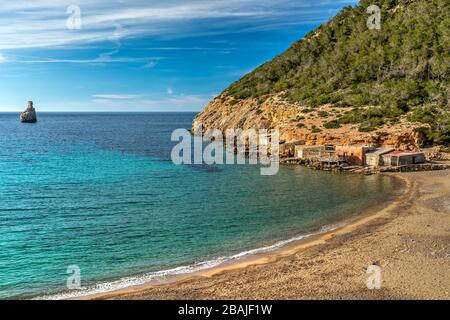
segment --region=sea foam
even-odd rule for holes
[[[241,252],[235,255],[225,256],[214,259],[185,266],[180,266],[175,268],[146,273],[141,275],[125,277],[117,280],[107,282],[103,282],[77,290],[68,291],[55,294],[36,297],[32,300],[57,300],[74,299],[91,296],[99,294],[110,293],[129,288],[150,284],[156,285],[170,283],[174,276],[186,275],[214,268],[226,263],[242,259],[247,257],[274,251],[294,242],[304,240],[313,236],[332,231],[344,225],[344,222],[323,226],[319,231],[311,233],[299,235],[286,240],[279,241],[272,245],[258,248]]]

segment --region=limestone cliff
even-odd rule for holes
[[[328,105],[313,109],[287,102],[279,95],[270,95],[263,98],[249,98],[237,102],[231,97],[222,95],[211,101],[201,113],[196,117],[195,122],[203,124],[204,129],[214,128],[224,131],[231,128],[253,129],[278,129],[280,133],[280,139],[288,142],[302,140],[308,145],[333,144],[345,145],[360,144],[378,144],[408,150],[417,150],[424,140],[424,136],[415,130],[422,125],[407,121],[406,116],[402,118],[395,124],[387,124],[372,132],[359,132],[358,126],[350,124],[334,129],[324,129],[324,124],[335,119],[345,112],[349,112],[349,108],[338,108]]]

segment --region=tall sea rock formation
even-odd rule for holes
[[[30,101],[28,102],[28,106],[25,111],[20,114],[20,122],[25,123],[36,123],[37,121],[37,116],[35,108],[33,107],[33,103],[34,102]]]

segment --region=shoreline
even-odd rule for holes
[[[450,200],[450,169],[446,171],[391,174],[406,181],[406,189],[382,208],[376,208],[371,212],[364,211],[364,215],[347,225],[319,236],[284,247],[280,251],[250,260],[242,261],[203,272],[199,275],[184,277],[173,283],[155,286],[148,286],[88,297],[85,299],[130,299],[157,300],[168,299],[221,299],[225,300],[240,299],[430,299],[450,299]],[[366,285],[367,277],[367,267],[374,264],[382,268],[382,290],[369,290]]]
[[[403,177],[396,174],[385,174],[399,180],[394,183],[401,185],[401,191],[391,190],[388,201],[378,202],[365,209],[358,215],[330,225],[325,225],[318,231],[296,237],[278,242],[271,246],[249,250],[249,252],[263,250],[263,252],[251,253],[248,255],[240,258],[227,260],[216,266],[182,274],[163,277],[163,281],[159,279],[153,280],[141,285],[132,285],[125,288],[111,291],[91,294],[70,298],[68,299],[83,300],[112,299],[125,297],[143,293],[149,290],[166,287],[169,288],[193,281],[210,278],[230,272],[244,270],[250,267],[267,265],[288,257],[300,251],[313,247],[322,245],[337,236],[347,234],[364,225],[382,216],[404,198],[409,196],[411,192],[411,181]],[[276,246],[280,243],[286,243],[279,246]],[[277,247],[273,249],[266,248]]]

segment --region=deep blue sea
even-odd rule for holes
[[[170,155],[174,143],[170,140],[173,129],[190,128],[195,113],[63,114],[40,113],[37,124],[19,124],[18,114],[0,114],[0,298],[66,297],[121,288],[146,282],[161,276],[194,271],[257,252],[273,249],[356,215],[369,205],[383,201],[396,183],[391,177],[341,174],[315,171],[299,167],[282,167],[276,176],[261,176],[259,167],[250,165],[192,166],[171,164]],[[82,291],[67,291],[68,265],[80,267]]]

